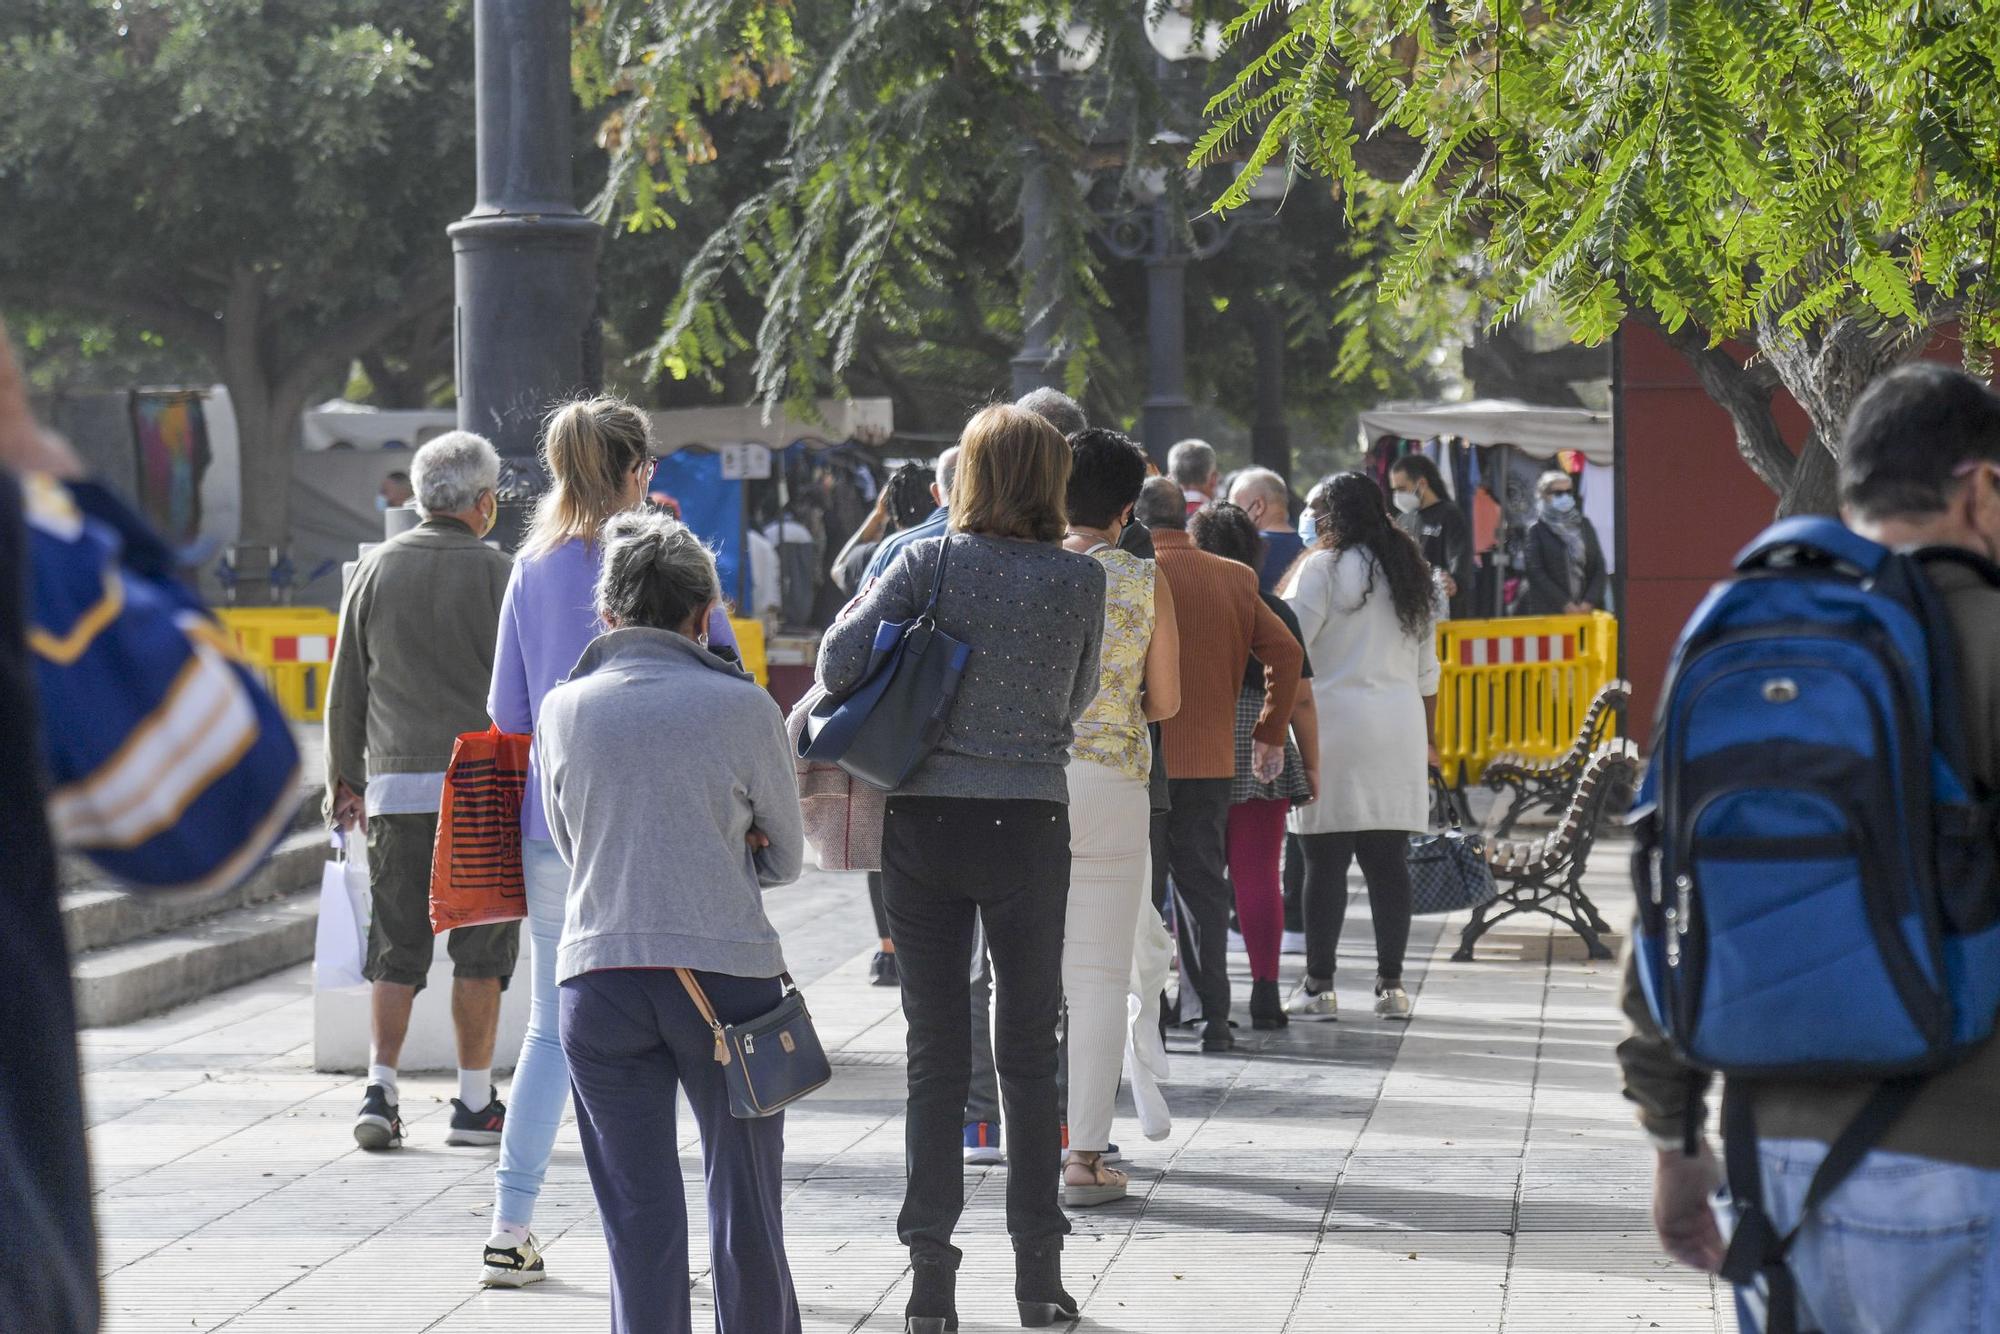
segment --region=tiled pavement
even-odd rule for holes
[[[1615,968],[1586,961],[1576,941],[1518,921],[1489,936],[1477,964],[1449,962],[1460,919],[1418,921],[1410,972],[1417,1020],[1403,1029],[1369,1015],[1370,936],[1359,899],[1343,948],[1343,1022],[1252,1035],[1233,1057],[1203,1057],[1175,1039],[1172,1136],[1149,1144],[1121,1117],[1119,1135],[1136,1178],[1131,1201],[1077,1215],[1065,1262],[1069,1288],[1085,1301],[1080,1330],[1252,1334],[1288,1332],[1723,1330],[1711,1282],[1663,1261],[1647,1230],[1648,1155],[1615,1091]],[[606,1258],[573,1128],[561,1138],[536,1227],[550,1242],[551,1281],[522,1292],[482,1293],[472,1282],[490,1211],[492,1152],[442,1147],[444,1080],[413,1078],[404,1087],[411,1146],[381,1158],[355,1152],[347,1129],[361,1084],[311,1071],[309,978],[301,968],[142,1024],[85,1034],[110,1331],[430,1331],[487,1334],[608,1329]],[[898,1330],[907,1274],[892,1224],[901,1193],[902,1027],[893,992],[867,986],[868,914],[858,876],[815,875],[771,902],[838,1068],[835,1083],[788,1118],[788,1245],[809,1332]],[[1000,1171],[968,1173],[960,1306],[965,1334],[1013,1329]],[[682,1133],[700,1304],[711,1300],[692,1127]],[[1591,885],[1615,921],[1623,904],[1619,848],[1601,847]]]

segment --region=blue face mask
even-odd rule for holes
[[[1298,526],[1298,535],[1303,543],[1309,546],[1313,545],[1318,539],[1317,517],[1310,509],[1302,513]]]
[[[1567,514],[1575,510],[1575,497],[1567,492],[1550,496],[1546,503],[1551,511],[1558,514]]]
[[[385,511],[390,507],[386,496],[378,492],[374,499],[376,507],[378,511]]]

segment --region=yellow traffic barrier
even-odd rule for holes
[[[1493,757],[1507,751],[1532,760],[1553,760],[1568,750],[1598,689],[1617,675],[1617,620],[1610,613],[1597,614],[1446,621],[1438,626],[1438,651],[1443,674],[1437,704],[1437,745],[1447,777],[1476,780]]]
[[[321,608],[298,607],[238,608],[219,609],[215,614],[234,637],[242,656],[263,675],[287,719],[320,722],[324,715],[326,690],[338,621],[335,612]]]
[[[751,673],[759,686],[768,689],[769,681],[765,629],[761,620],[731,617],[730,624],[737,641],[740,658],[745,669]]]

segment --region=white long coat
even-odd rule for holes
[[[1377,830],[1422,831],[1428,822],[1427,743],[1423,698],[1437,691],[1441,675],[1433,633],[1406,635],[1395,613],[1387,582],[1374,556],[1361,548],[1338,553],[1315,552],[1300,563],[1281,592],[1298,617],[1311,665],[1320,741],[1321,786],[1318,801],[1292,809],[1288,826],[1293,833],[1312,834]]]

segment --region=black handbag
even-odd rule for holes
[[[1434,768],[1430,774],[1441,824],[1448,826],[1438,832],[1410,836],[1407,859],[1412,888],[1412,913],[1417,915],[1440,914],[1473,908],[1498,898],[1498,889],[1485,857],[1484,836],[1464,830],[1469,818],[1456,794],[1444,784],[1441,774]]]
[[[723,1066],[733,1116],[744,1120],[770,1116],[828,1083],[833,1073],[804,1001],[788,973],[781,976],[786,992],[778,1006],[753,1020],[727,1026],[720,1021],[694,974],[684,967],[674,970],[715,1037],[715,1060]]]
[[[897,790],[940,741],[972,648],[940,632],[935,624],[935,614],[952,543],[948,535],[941,546],[929,600],[918,616],[908,621],[879,623],[869,664],[859,685],[838,699],[829,698],[813,709],[800,736],[798,752],[802,758],[837,764],[856,778],[883,791]]]

